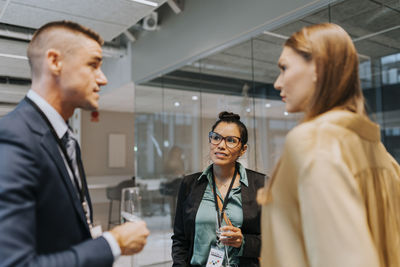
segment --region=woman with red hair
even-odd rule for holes
[[[259,192],[258,201],[263,204],[262,215],[262,239],[261,266],[282,267],[400,267],[400,167],[386,150],[380,140],[380,128],[368,118],[364,108],[364,100],[360,84],[358,69],[359,62],[356,50],[349,35],[338,25],[327,23],[305,27],[296,33],[286,41],[278,63],[281,72],[274,85],[280,94],[288,112],[305,112],[303,122],[288,133],[283,153],[268,184]]]

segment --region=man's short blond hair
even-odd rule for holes
[[[70,21],[62,20],[64,21],[56,21],[50,22],[44,25],[37,30],[34,34],[28,46],[27,54],[32,73],[32,76],[39,73],[41,61],[43,59],[46,48],[50,48],[49,46],[48,37],[49,33],[55,30],[63,30],[82,35],[97,42],[101,46],[104,42],[103,38],[96,32],[91,29],[74,22]]]

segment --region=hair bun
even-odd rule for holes
[[[219,113],[218,118],[218,119],[214,124],[211,129],[211,131],[214,131],[217,126],[222,122],[227,123],[233,123],[237,126],[240,133],[241,143],[242,149],[245,144],[247,144],[248,138],[248,134],[246,126],[240,121],[240,117],[239,115],[232,112],[224,111],[223,111]]]
[[[240,116],[237,114],[231,112],[223,111],[221,112],[220,112],[218,117],[219,117],[220,120],[239,121],[240,121]]]

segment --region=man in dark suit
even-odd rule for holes
[[[37,30],[28,47],[28,56],[32,74],[32,89],[13,111],[0,120],[0,266],[48,266],[52,267],[95,266],[111,266],[119,255],[130,255],[143,250],[149,232],[144,222],[131,222],[123,224],[95,238],[92,232],[92,210],[78,145],[71,146],[67,143],[73,139],[66,123],[77,107],[95,111],[98,107],[98,101],[100,87],[108,82],[100,67],[102,62],[101,37],[91,30],[73,22],[60,21],[47,24]],[[72,146],[76,154],[69,154]]]

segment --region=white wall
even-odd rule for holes
[[[99,122],[92,122],[90,119],[92,114],[88,111],[82,111],[81,126],[81,140],[82,158],[87,176],[113,176],[128,175],[133,176],[134,172],[134,155],[133,151],[134,141],[134,118],[133,113],[121,112],[100,111]],[[108,165],[108,142],[109,134],[113,133],[122,134],[126,134],[126,148],[125,167],[119,168],[110,168]]]

